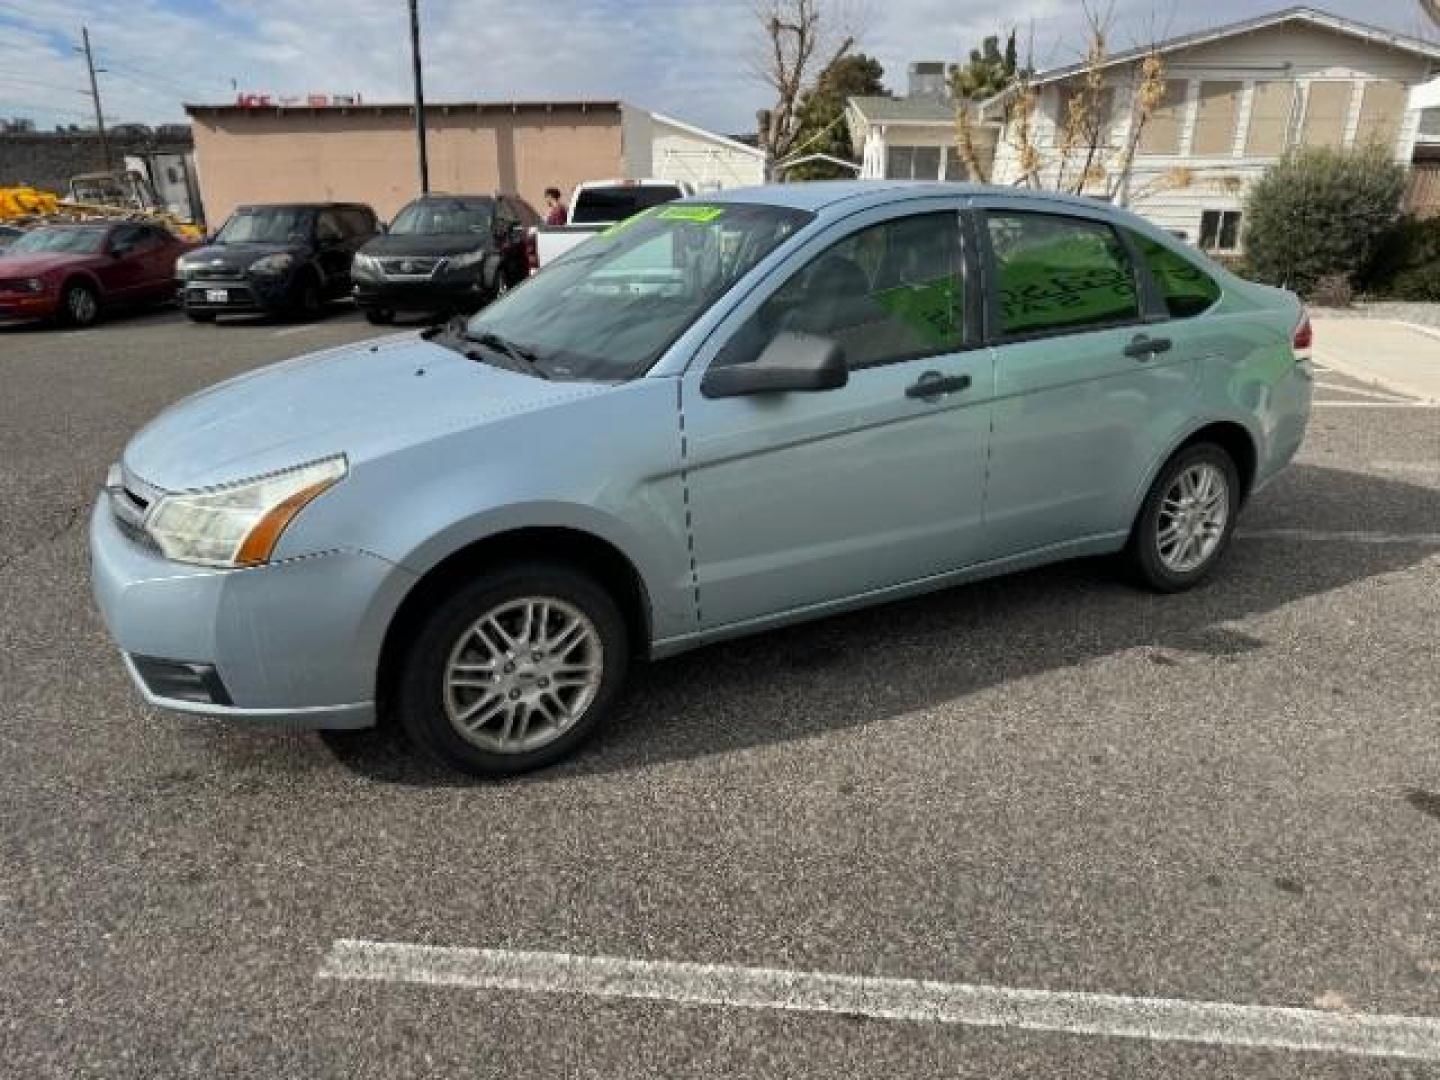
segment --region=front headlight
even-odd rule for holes
[[[285,527],[310,502],[347,475],[347,462],[343,455],[239,483],[201,491],[176,493],[162,497],[146,519],[145,527],[165,556],[176,561],[221,567],[255,566],[268,561]]]
[[[485,258],[488,253],[484,249],[450,256],[447,263],[447,270],[463,270],[479,265]]]
[[[357,253],[353,258],[351,270],[352,276],[371,278],[380,277],[380,266],[378,260],[372,256],[362,253]]]
[[[36,277],[25,279],[21,282],[23,289],[32,293],[41,293],[45,291],[46,287],[46,283],[44,279]]]
[[[287,253],[278,253],[261,258],[250,266],[250,273],[262,276],[279,276],[288,271],[294,261],[294,255]]]

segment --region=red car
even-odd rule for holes
[[[53,319],[80,327],[95,323],[104,308],[172,299],[174,288],[174,265],[177,257],[192,246],[157,224],[127,221],[68,224],[33,229],[0,252],[0,319]]]

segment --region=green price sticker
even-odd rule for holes
[[[675,220],[706,223],[714,220],[721,216],[724,212],[722,207],[697,205],[673,205],[665,208],[658,214],[659,218],[667,220]]]

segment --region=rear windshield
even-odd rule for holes
[[[673,185],[618,185],[583,189],[577,194],[572,214],[572,222],[577,224],[614,222],[623,220],[643,210],[681,198],[681,191]]]
[[[314,210],[309,208],[285,207],[261,207],[238,210],[230,217],[217,235],[217,241],[221,243],[244,243],[251,242],[274,243],[303,242],[309,238],[313,230]]]
[[[491,200],[430,200],[410,203],[398,213],[390,227],[391,235],[435,235],[486,234],[490,232],[494,206]]]

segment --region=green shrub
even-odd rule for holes
[[[1362,291],[1373,296],[1384,297],[1395,295],[1402,278],[1406,280],[1405,289],[1410,293],[1427,291],[1418,284],[1427,276],[1434,277],[1440,274],[1440,218],[1420,219],[1406,214],[1381,237],[1371,258],[1358,277],[1357,284]],[[1432,296],[1408,296],[1396,298],[1413,299],[1436,299]]]
[[[1384,294],[1391,298],[1406,301],[1440,301],[1440,260],[1407,270],[1397,274]]]
[[[1396,222],[1406,182],[1405,169],[1378,147],[1346,151],[1321,148],[1294,150],[1264,173],[1251,189],[1245,207],[1245,245],[1248,267],[1258,280],[1283,285],[1308,296],[1320,278],[1332,275],[1357,276],[1369,263],[1382,237]]]

